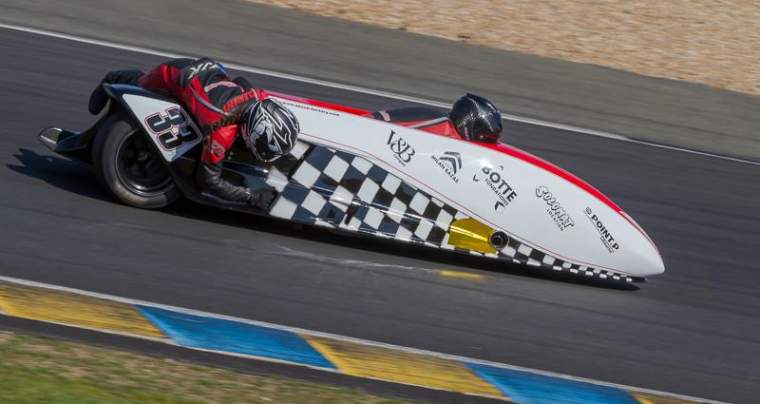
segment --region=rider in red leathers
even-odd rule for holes
[[[221,64],[208,58],[194,59],[175,59],[162,64],[145,74],[138,70],[121,70],[108,73],[102,82],[138,85],[148,90],[166,94],[178,100],[199,125],[205,137],[201,160],[196,175],[196,183],[204,195],[227,203],[253,206],[264,209],[270,204],[275,195],[272,189],[253,191],[245,187],[234,185],[221,178],[222,162],[238,135],[242,136],[246,144],[257,159],[263,162],[270,162],[288,153],[295,144],[299,129],[297,119],[288,109],[272,99],[262,99],[261,90],[254,88],[242,77],[231,79]],[[102,109],[108,98],[101,86],[97,86],[90,99],[90,112],[96,114]]]

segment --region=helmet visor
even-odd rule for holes
[[[289,151],[280,151],[276,143],[270,141],[271,136],[258,136],[255,140],[255,145],[252,150],[258,159],[262,161],[268,163],[276,160],[280,157]]]

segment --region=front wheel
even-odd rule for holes
[[[116,112],[103,123],[93,143],[93,159],[95,172],[100,182],[118,199],[126,204],[140,208],[153,209],[165,207],[179,199],[181,195],[162,159],[144,133],[123,112]]]

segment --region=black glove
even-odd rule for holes
[[[225,180],[221,177],[222,171],[221,164],[214,164],[201,162],[197,168],[196,177],[196,183],[204,196],[214,199],[221,203],[242,206],[247,205],[252,198],[253,192],[246,187],[234,185]]]
[[[258,209],[265,210],[271,205],[277,194],[276,190],[272,188],[264,188],[250,192],[250,197],[248,201],[248,204],[253,207]]]
[[[221,177],[222,171],[221,163],[217,165],[203,162],[199,164],[196,175],[196,182],[201,191],[202,195],[215,200],[219,203],[234,206],[249,206],[258,209],[265,210],[270,206],[277,194],[276,190],[268,186],[257,190],[251,190],[247,187],[234,185],[225,180]]]

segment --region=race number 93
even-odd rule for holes
[[[178,107],[171,107],[162,112],[156,113],[145,118],[146,125],[164,149],[169,150],[175,149],[186,142],[191,142],[196,140],[198,135],[191,130],[186,119]]]

